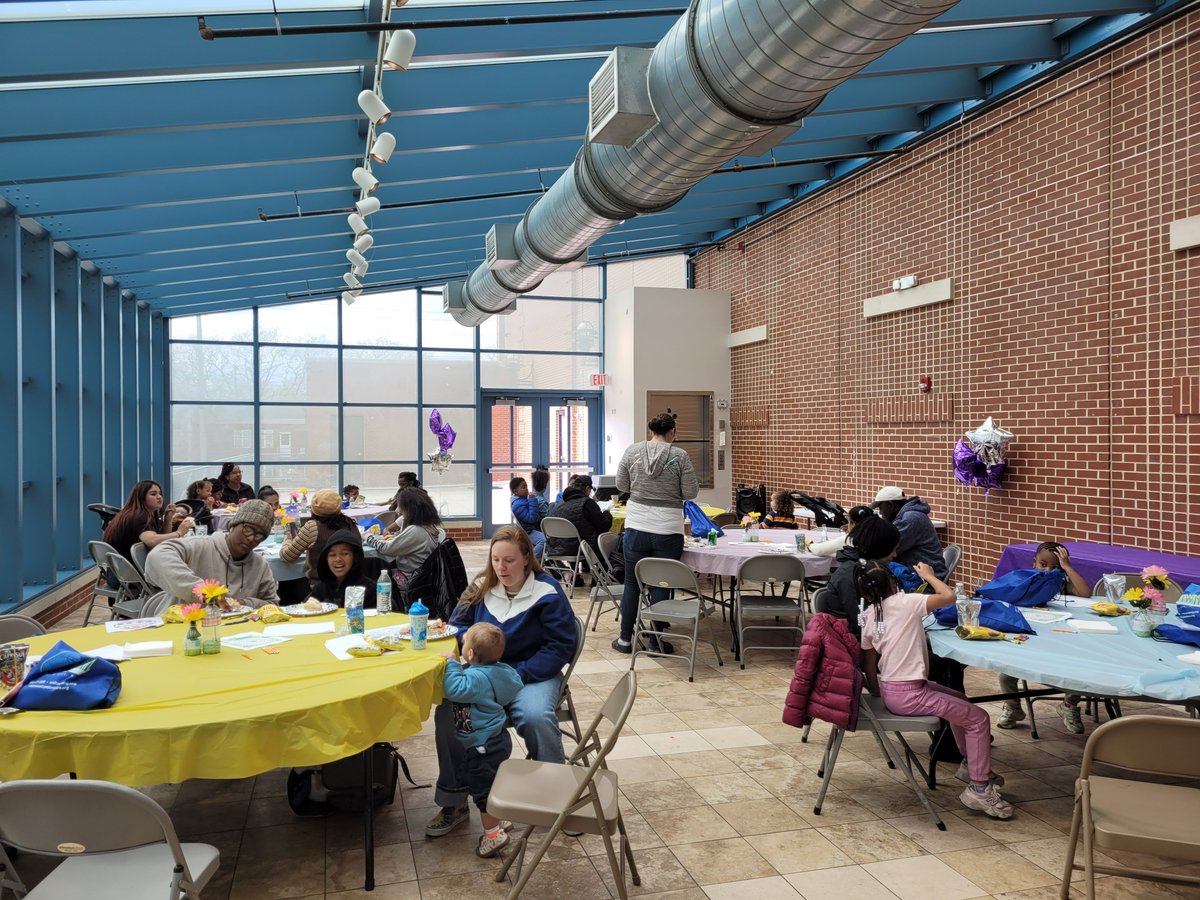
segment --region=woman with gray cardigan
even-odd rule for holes
[[[631,445],[624,453],[617,471],[617,490],[631,494],[627,506],[624,538],[625,578],[621,610],[620,637],[613,641],[612,648],[622,653],[632,653],[632,640],[639,600],[635,569],[637,562],[647,557],[681,559],[684,543],[683,503],[697,496],[699,487],[691,460],[686,452],[673,446],[676,434],[675,416],[661,413],[648,422],[651,439]],[[655,588],[651,595],[655,602],[666,598],[668,591]],[[651,648],[666,653],[672,652],[672,646],[664,641],[656,648],[652,641]]]

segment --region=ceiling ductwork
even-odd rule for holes
[[[446,285],[444,307],[462,326],[475,327],[492,315],[511,312],[517,299],[559,268],[581,266],[591,243],[629,218],[670,208],[699,181],[737,155],[759,155],[786,138],[832,89],[955,4],[953,0],[701,0],[696,0],[652,51],[617,48],[593,79],[589,93],[589,136],[573,164],[529,209],[496,254],[495,233],[488,259],[463,280]]]

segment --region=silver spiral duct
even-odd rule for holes
[[[500,271],[480,264],[463,283],[447,285],[445,305],[459,323],[472,328],[493,314],[508,311],[516,297],[537,287],[547,275],[578,257],[598,238],[632,216],[664,210],[681,199],[692,186],[751,145],[776,132],[790,133],[829,91],[955,4],[956,0],[696,0],[654,49],[648,64],[646,84],[655,122],[627,146],[585,142],[572,168],[527,210],[512,239],[517,261]]]

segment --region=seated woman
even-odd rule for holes
[[[871,507],[860,506],[850,509],[850,531],[844,546],[836,556],[837,565],[830,579],[826,594],[826,612],[846,621],[849,630],[856,638],[860,637],[858,618],[860,610],[860,600],[855,580],[855,574],[861,562],[872,561],[887,562],[891,560],[900,541],[899,532],[893,525],[877,515]]]
[[[1092,593],[1091,588],[1071,564],[1068,550],[1058,542],[1049,541],[1039,544],[1034,554],[1033,567],[1040,571],[1060,571],[1063,575],[1064,583],[1062,593],[1075,596],[1090,597]],[[1077,694],[1065,693],[1063,702],[1058,704],[1056,709],[1068,731],[1074,734],[1082,734],[1084,730],[1079,703],[1081,696]],[[1020,700],[1013,698],[1005,701],[997,720],[997,726],[1003,729],[1010,729],[1027,717],[1020,704]],[[1019,687],[1017,678],[1001,673],[998,678],[1002,693],[1016,693]]]
[[[764,525],[769,528],[777,528],[797,530],[799,526],[795,517],[794,502],[789,493],[785,491],[775,491],[771,498],[771,508],[767,513],[764,519]]]
[[[185,536],[193,526],[193,520],[188,517],[186,508],[178,508],[172,504],[163,509],[164,497],[161,486],[155,481],[143,480],[134,485],[122,510],[109,522],[103,533],[103,539],[127,559],[131,559],[131,546],[140,541],[150,550],[165,541]]]
[[[542,571],[528,536],[519,526],[504,526],[492,536],[487,565],[452,616],[450,621],[464,630],[479,621],[498,626],[507,638],[501,661],[515,668],[524,685],[507,711],[533,760],[564,763],[563,745],[555,710],[564,667],[575,654],[576,620],[560,584]],[[434,799],[441,808],[426,825],[426,836],[441,837],[469,819],[465,750],[456,736],[454,705],[444,701],[435,710],[435,729],[439,771]]]
[[[267,503],[271,507],[273,511],[280,508],[280,498],[278,492],[268,484],[259,489],[257,498]]]
[[[446,537],[439,514],[432,500],[424,490],[419,488],[407,488],[400,491],[398,513],[404,524],[395,536],[365,535],[365,545],[377,551],[378,555],[406,578],[416,572],[435,549]]]
[[[422,487],[417,477],[416,473],[409,471],[399,473],[397,478],[398,490],[389,504],[388,511],[397,511],[400,494],[404,489],[412,487],[420,488]]]
[[[212,491],[212,482],[206,479],[200,479],[188,485],[185,500],[178,502],[177,506],[186,508],[197,526],[210,535],[215,529],[211,511],[217,503]]]
[[[213,489],[218,501],[222,503],[236,504],[243,500],[255,499],[256,495],[253,487],[242,482],[242,471],[239,464],[231,462],[225,462],[222,467]]]
[[[290,563],[296,561],[307,552],[306,575],[310,584],[317,579],[316,564],[331,535],[340,530],[357,530],[357,523],[342,513],[339,493],[331,489],[322,489],[313,493],[310,499],[311,518],[302,526],[295,537],[284,541],[280,548],[280,560]]]
[[[311,586],[310,597],[323,602],[329,602],[345,606],[345,592],[347,587],[360,586],[364,588],[364,606],[374,608],[376,604],[376,584],[366,568],[362,541],[356,528],[337,531],[331,535],[317,561],[317,579]]]

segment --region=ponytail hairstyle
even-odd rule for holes
[[[860,629],[865,629],[869,610],[877,606],[874,629],[877,637],[883,633],[883,601],[898,590],[896,581],[887,564],[880,560],[860,560],[855,566],[854,577],[855,587],[860,599],[860,609],[858,619]]]

